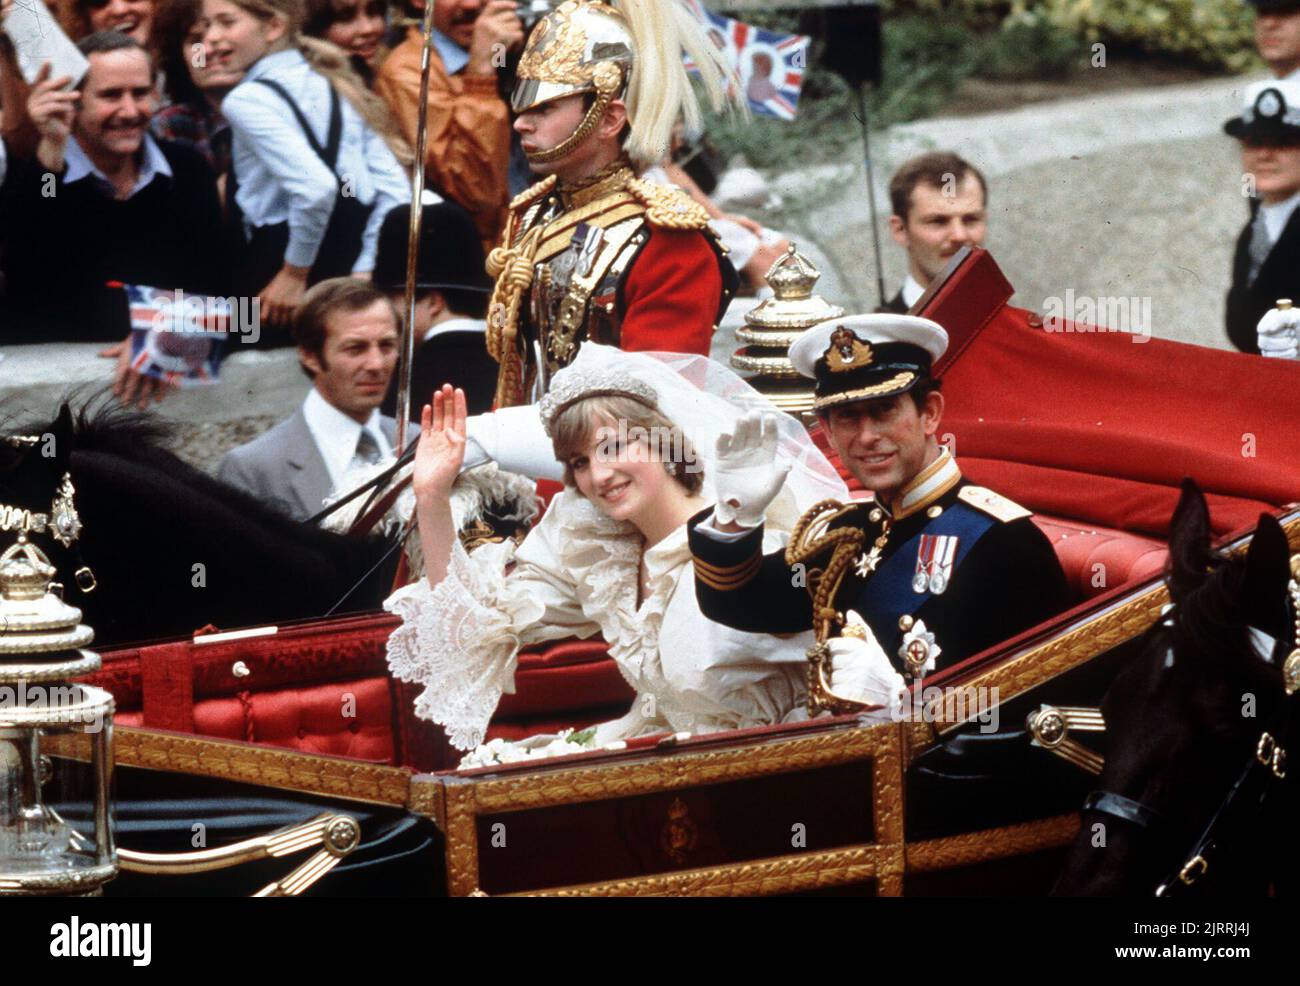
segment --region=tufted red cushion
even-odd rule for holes
[[[1162,571],[1168,557],[1167,547],[1159,541],[1122,531],[1101,527],[1086,527],[1072,521],[1062,520],[1044,515],[1034,515],[1033,520],[1052,543],[1072,591],[1074,602],[1089,599],[1117,586],[1145,579]]]

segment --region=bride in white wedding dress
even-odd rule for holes
[[[782,547],[798,515],[820,499],[846,496],[843,483],[800,426],[725,368],[702,357],[630,353],[586,342],[574,363],[557,374],[538,408],[558,460],[565,466],[566,485],[522,543],[486,544],[467,555],[456,536],[449,501],[465,453],[465,395],[446,386],[424,410],[412,481],[426,577],[393,593],[384,606],[403,620],[388,643],[388,663],[397,678],[423,686],[415,712],[444,726],[453,745],[466,751],[480,745],[501,694],[512,692],[518,652],[552,640],[601,636],[636,696],[627,715],[584,732],[582,743],[590,747],[661,731],[707,732],[772,724],[805,718],[805,652],[814,640],[811,633],[785,637],[739,632],[707,620],[698,609],[685,522],[714,504],[718,439],[745,431],[779,467],[770,481],[781,488],[766,511],[766,551]],[[496,755],[480,751],[465,764],[492,762]],[[571,751],[573,737],[546,752]]]

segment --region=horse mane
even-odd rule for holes
[[[294,519],[246,491],[229,485],[179,457],[166,446],[176,435],[175,425],[153,414],[118,404],[110,393],[100,392],[84,402],[72,416],[72,450],[76,454],[107,457],[163,473],[167,484],[185,486],[197,495],[218,501],[253,526],[286,533],[292,530],[294,538],[305,546],[337,555],[341,546],[353,547],[357,540]],[[50,431],[50,422],[5,430],[21,434],[37,434]]]

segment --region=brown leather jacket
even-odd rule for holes
[[[431,63],[426,154],[426,184],[471,212],[487,251],[496,246],[506,218],[508,202],[508,172],[511,125],[507,105],[498,92],[495,76],[448,75],[435,47],[431,52]],[[390,107],[408,141],[415,146],[418,112],[422,42],[417,28],[412,27],[406,39],[394,49],[379,69],[374,88]]]

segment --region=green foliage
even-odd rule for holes
[[[1247,4],[1240,0],[888,0],[887,15],[912,14],[948,19],[978,30],[996,25],[1006,30],[1014,26],[1051,27],[1083,41],[1112,43],[1217,69],[1240,71],[1259,65],[1253,47],[1253,21]]]

